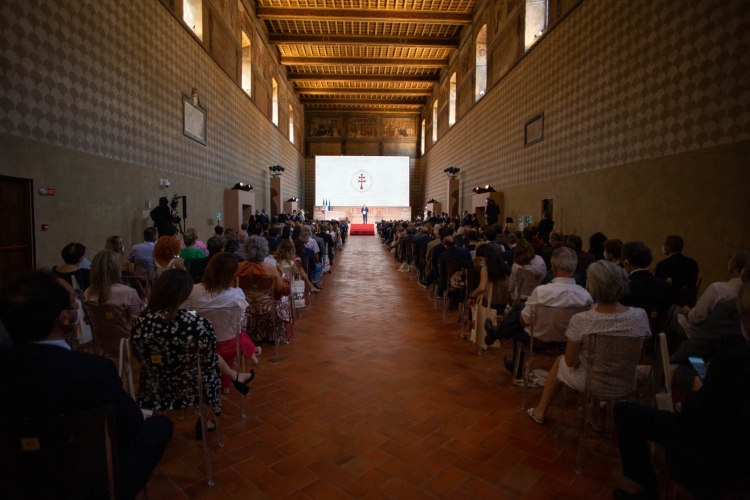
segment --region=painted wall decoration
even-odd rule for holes
[[[346,117],[346,138],[372,138],[377,136],[377,118],[372,116],[360,117]]]
[[[416,138],[416,124],[414,118],[384,117],[382,120],[382,138]]]
[[[310,116],[309,121],[310,126],[309,133],[309,137],[342,137],[342,131],[343,119],[339,117],[319,116]]]

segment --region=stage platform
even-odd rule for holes
[[[375,224],[351,224],[349,230],[349,236],[360,235],[375,235]]]

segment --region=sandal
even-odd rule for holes
[[[235,379],[232,383],[236,390],[238,390],[241,394],[246,395],[249,393],[249,389],[248,385],[254,378],[255,373],[254,370],[250,370],[250,377],[246,381],[242,382],[239,381],[239,376],[240,372],[237,372],[237,375]]]
[[[533,412],[534,408],[529,408],[526,413],[534,422],[540,425],[544,424],[545,422],[545,420],[544,419],[540,420],[535,417],[534,418]]]

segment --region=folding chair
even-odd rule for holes
[[[253,332],[252,338],[256,339],[265,337],[260,334],[261,329],[271,327],[275,346],[275,356],[279,358],[280,350],[281,336],[278,331],[277,304],[275,291],[271,280],[262,280],[262,282],[257,282],[251,277],[249,278],[250,284],[250,288],[243,288],[246,299],[249,305],[246,311],[247,325],[247,329],[248,333]]]
[[[518,283],[516,293],[516,300],[524,300],[530,296],[533,291],[537,286],[541,285],[546,275],[544,274],[537,274],[528,269],[521,269],[518,273]]]
[[[0,467],[4,478],[0,485],[0,498],[23,500],[39,499],[96,498],[117,499],[117,461],[114,405],[70,414],[22,418],[5,417],[0,420],[3,430],[0,434]]]
[[[446,263],[447,276],[441,277],[441,281],[445,277],[445,288],[443,291],[443,313],[445,314],[447,307],[449,291],[453,291],[460,290],[464,286],[463,284],[457,288],[452,287],[451,279],[456,272],[465,272],[464,262],[458,261],[450,261]],[[465,276],[461,278],[465,281]]]

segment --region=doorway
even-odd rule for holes
[[[545,212],[549,212],[551,220],[555,220],[553,218],[553,199],[543,199],[542,202],[542,218]]]
[[[0,287],[6,284],[35,268],[33,228],[33,214],[32,181],[28,179],[0,176]]]

